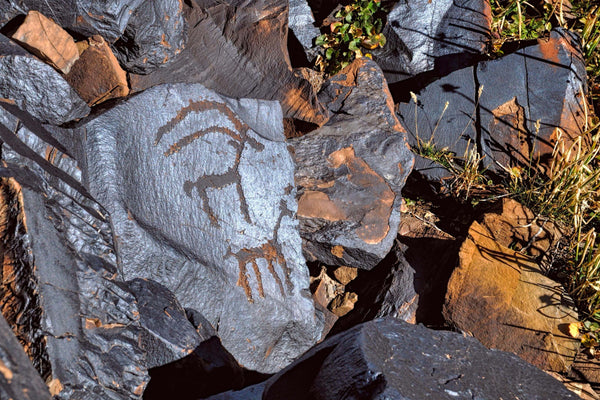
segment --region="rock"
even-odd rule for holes
[[[150,0],[142,3],[131,16],[123,35],[115,42],[113,46],[122,65],[130,72],[145,74],[169,63],[185,48],[186,40],[186,28],[183,13],[183,0]]]
[[[458,70],[432,83],[417,94],[417,106],[414,100],[397,105],[400,120],[409,134],[409,141],[413,148],[423,148],[423,143],[430,143],[438,150],[444,149],[455,156],[462,157],[468,148],[477,148],[483,158],[483,166],[495,172],[501,172],[513,166],[529,165],[530,160],[540,160],[547,163],[551,157],[553,146],[558,138],[558,126],[565,132],[562,139],[567,147],[579,136],[584,134],[585,118],[584,106],[585,82],[585,70],[579,45],[567,31],[558,29],[552,31],[549,39],[539,39],[537,45],[529,46],[496,60],[483,62],[475,66]],[[434,180],[444,174],[438,170],[430,170],[431,161],[418,160],[415,169]],[[547,82],[557,82],[549,86]]]
[[[266,383],[260,383],[255,385],[247,387],[242,390],[238,391],[229,391],[212,396],[207,398],[206,400],[262,400],[262,394],[264,390]]]
[[[89,183],[89,191],[108,211],[117,243],[120,270],[124,279],[147,278],[161,283],[173,292],[184,307],[199,311],[216,328],[225,348],[246,368],[264,372],[276,371],[289,363],[318,340],[321,330],[309,292],[309,275],[301,250],[301,243],[295,218],[294,165],[284,140],[281,109],[277,102],[225,98],[198,84],[159,85],[132,97],[74,129],[54,130],[78,160]]]
[[[396,400],[433,398],[438,399],[478,399],[489,398],[542,400],[547,399],[577,399],[576,395],[570,392],[558,381],[510,353],[486,349],[474,339],[456,333],[430,330],[422,326],[416,326],[389,318],[368,322],[326,340],[309,351],[291,365],[268,380],[262,396],[262,400],[286,399],[290,400],[303,399],[384,399]]]
[[[314,17],[311,8],[306,0],[290,0],[289,5],[289,11],[288,24],[289,28],[304,50],[307,61],[311,62],[316,58],[317,50],[314,41],[320,35],[320,31],[316,26]]]
[[[470,227],[467,238],[462,245],[459,254],[459,263],[449,280],[444,309],[445,318],[460,330],[471,333],[487,347],[513,352],[525,360],[542,369],[559,372],[568,371],[578,349],[578,341],[569,336],[566,329],[569,323],[577,322],[577,313],[558,283],[545,276],[538,265],[528,256],[503,246],[495,240],[495,232],[503,229],[496,224],[484,226],[475,221]]]
[[[0,398],[4,399],[23,400],[50,400],[50,394],[44,382],[32,365],[4,318],[0,314]],[[2,202],[2,210],[6,207],[6,203]]]
[[[346,285],[356,278],[358,273],[358,269],[356,268],[344,266],[339,266],[341,267],[336,268],[333,273],[335,278],[344,285]]]
[[[54,20],[57,24],[68,30],[76,32],[85,36],[90,36],[98,34],[104,37],[107,41],[112,43],[121,36],[131,16],[138,6],[143,3],[143,0],[108,0],[100,2],[89,0],[13,0],[0,4],[0,26],[5,25],[8,20],[19,14],[24,14],[31,10],[35,10]]]
[[[351,292],[344,292],[346,293],[340,294],[333,299],[330,305],[330,309],[336,316],[341,317],[347,314],[354,309],[355,304],[358,300],[358,294]]]
[[[298,213],[304,253],[309,262],[317,260],[328,265],[342,265],[364,269],[371,269],[388,254],[396,236],[400,213],[401,189],[412,168],[413,157],[406,143],[405,134],[394,115],[393,102],[380,69],[375,63],[367,59],[359,59],[325,83],[319,97],[333,115],[326,125],[306,135],[288,140],[294,150],[296,165],[295,177],[298,188]]]
[[[41,61],[4,36],[0,34],[0,97],[26,111],[42,121],[57,125],[86,116],[89,112],[89,108],[56,70]]]
[[[321,126],[327,120],[327,113],[318,102],[310,84],[305,80],[294,75],[290,67],[287,49],[287,0],[264,0],[248,2],[238,0],[191,2],[183,7],[188,29],[188,45],[170,64],[147,75],[131,75],[132,91],[139,91],[163,83],[200,83],[226,96],[237,98],[254,98],[279,101],[282,105],[284,116],[297,119]]]
[[[8,243],[12,253],[7,257],[0,278],[5,284],[0,303],[11,305],[10,309],[3,308],[4,315],[28,350],[29,355],[42,376],[49,384],[50,393],[58,400],[75,398],[115,400],[140,399],[148,378],[145,355],[140,347],[141,331],[136,300],[123,282],[116,279],[117,271],[113,263],[115,257],[105,211],[92,199],[79,181],[81,175],[75,163],[46,130],[36,129],[35,135],[26,128],[34,125],[31,119],[19,122],[4,110],[2,105],[0,130],[3,164],[1,171],[3,192],[12,206],[3,210],[6,226],[17,228],[2,235],[11,239]]]
[[[30,11],[15,33],[11,35],[11,38],[26,48],[41,59],[55,68],[64,74],[66,74],[70,71],[71,67],[79,57],[79,52],[72,37],[52,20],[37,11]]]
[[[97,35],[87,39],[82,47],[83,50],[79,59],[65,78],[73,88],[89,106],[93,106],[97,104],[112,98],[123,97],[128,95],[129,91],[127,79],[127,75],[120,66],[117,60],[109,46],[101,36]]]
[[[590,383],[591,387],[597,392],[600,391],[600,360],[586,352],[582,352],[578,353],[572,366],[572,370],[570,375]]]
[[[141,337],[141,346],[147,354],[146,363],[148,368],[164,365],[182,358],[186,355],[191,354],[201,342],[201,338],[193,325],[188,321],[185,311],[171,292],[162,285],[150,280],[140,278],[127,282],[128,286],[137,300],[137,305],[140,316],[140,324],[143,330]]]
[[[382,68],[389,83],[395,83],[425,72],[436,71],[445,74],[450,71],[473,63],[485,53],[491,37],[491,12],[489,2],[484,0],[449,0],[435,1],[415,0],[397,2],[387,16],[387,23],[382,32],[388,41],[383,48],[373,51],[374,59]]]

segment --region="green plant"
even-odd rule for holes
[[[335,15],[336,20],[328,26],[330,32],[322,34],[316,38],[315,44],[322,47],[323,51],[318,56],[315,63],[316,68],[328,75],[333,75],[348,65],[356,58],[371,57],[370,53],[363,53],[364,50],[372,50],[385,45],[387,39],[381,32],[383,25],[381,0],[355,0],[354,2],[341,8]]]

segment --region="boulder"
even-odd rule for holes
[[[124,279],[147,278],[161,283],[174,293],[184,307],[197,310],[215,327],[224,346],[244,367],[262,372],[274,372],[289,363],[318,340],[321,330],[308,289],[309,275],[302,253],[295,214],[294,165],[284,139],[281,109],[277,102],[244,99],[236,100],[221,96],[199,84],[171,84],[156,86],[126,100],[74,129],[54,130],[79,161],[90,192],[109,213],[119,255],[118,264]]]
[[[364,323],[328,339],[312,349],[292,364],[268,380],[262,395],[263,400],[286,399],[290,400],[303,399],[384,399],[397,400],[434,398],[439,399],[489,399],[493,398],[512,399],[577,399],[576,395],[566,390],[560,382],[510,353],[486,349],[475,339],[452,332],[436,331],[389,318]],[[239,398],[232,396],[218,399]]]
[[[289,10],[288,25],[291,32],[300,44],[305,54],[306,61],[311,62],[316,58],[317,53],[317,49],[314,43],[315,39],[320,35],[320,31],[316,26],[315,19],[307,0],[290,0],[289,5]]]
[[[15,337],[9,326],[1,314],[0,316],[0,398],[4,399],[21,400],[50,400],[51,396],[44,382],[32,365],[21,345]],[[8,205],[4,203],[3,198],[0,207],[4,208]]]
[[[73,88],[88,105],[92,106],[112,98],[116,98],[126,96],[129,92],[127,77],[125,71],[121,68],[108,43],[101,36],[96,35],[81,43],[82,52],[79,58],[65,78]]]
[[[0,97],[2,101],[14,104],[42,121],[57,125],[86,116],[90,111],[85,103],[70,86],[62,76],[50,66],[41,61],[7,38],[0,34]]]
[[[142,3],[130,17],[126,29],[113,46],[119,60],[126,70],[135,73],[145,74],[169,63],[186,47],[186,25],[183,14],[183,0],[150,0]]]
[[[393,102],[381,70],[374,62],[364,58],[356,61],[325,83],[318,97],[333,115],[326,125],[306,135],[287,140],[293,148],[296,165],[295,177],[298,188],[298,214],[304,254],[309,261],[319,261],[329,265],[357,267],[363,269],[371,269],[388,254],[396,237],[400,214],[401,190],[408,175],[412,169],[413,157],[406,143],[405,133],[394,114]]]
[[[131,75],[132,90],[139,91],[162,83],[199,83],[224,95],[235,98],[253,98],[280,101],[285,117],[294,118],[321,126],[327,119],[326,112],[319,103],[309,82],[295,75],[291,68],[287,51],[288,7],[287,0],[263,0],[250,2],[238,0],[216,1],[192,1],[184,3],[184,13],[188,27],[188,45],[170,64],[147,75]]]
[[[52,20],[37,11],[29,11],[23,22],[11,37],[15,41],[23,46],[38,57],[64,74],[66,74],[70,71],[71,67],[79,57],[79,53],[74,40],[69,34]]]
[[[473,63],[485,53],[491,38],[491,12],[489,2],[484,0],[444,0],[438,1],[413,0],[397,2],[387,16],[387,23],[383,30],[387,43],[383,48],[373,51],[374,59],[382,68],[389,83],[401,81],[422,73],[434,71],[438,73],[446,74],[450,71]]]
[[[499,220],[485,217],[482,224],[476,221],[470,227],[467,238],[462,245],[459,254],[459,262],[449,281],[444,308],[444,315],[449,322],[462,331],[471,333],[487,347],[513,352],[525,360],[542,369],[559,372],[566,372],[572,363],[579,346],[579,342],[568,335],[567,325],[578,322],[577,313],[560,284],[545,276],[540,267],[531,257],[502,245],[496,238],[496,232],[502,232],[503,226],[513,217],[507,216]]]

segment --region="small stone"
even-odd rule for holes
[[[339,317],[341,317],[345,315],[354,309],[354,305],[358,300],[358,294],[351,292],[346,292],[339,295],[334,299],[330,305],[330,309],[333,313]]]
[[[79,57],[79,53],[76,44],[71,36],[51,19],[46,17],[38,11],[29,11],[25,19],[14,34],[11,37],[34,54],[64,74],[68,73],[73,65]]]
[[[338,281],[344,285],[346,285],[356,278],[358,274],[358,269],[353,267],[344,266],[340,266],[333,272],[334,276]]]

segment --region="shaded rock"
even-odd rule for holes
[[[48,400],[51,398],[46,385],[32,365],[4,318],[0,314],[0,398],[4,399],[23,400]],[[4,208],[7,204],[3,203],[0,207]]]
[[[287,49],[288,9],[286,0],[264,0],[249,2],[238,0],[197,2],[193,0],[183,6],[188,29],[188,45],[170,64],[147,75],[131,75],[132,90],[139,91],[158,84],[183,82],[200,83],[224,95],[235,98],[254,98],[279,101],[285,117],[294,118],[322,126],[327,118],[327,113],[318,102],[310,84],[305,80],[294,75],[290,67]]]
[[[239,391],[229,391],[212,396],[207,398],[207,400],[261,400],[264,389],[266,382],[265,382],[250,386]]]
[[[548,372],[551,376],[560,381],[564,384],[566,388],[577,395],[584,400],[599,400],[600,396],[594,391],[589,383],[583,382],[565,377],[555,372]]]
[[[19,14],[24,14],[31,10],[36,10],[53,20],[64,28],[86,36],[90,36],[98,34],[104,37],[107,41],[112,42],[119,38],[124,31],[131,16],[138,6],[143,3],[143,0],[110,0],[99,2],[91,0],[13,0],[8,2],[4,1],[0,5],[0,26],[4,25],[10,19]]]
[[[4,36],[0,34],[0,97],[27,111],[43,122],[47,122],[58,125],[68,121],[84,117],[89,113],[89,109],[85,103],[69,85],[59,73],[50,66],[44,63]]]
[[[127,95],[129,91],[126,73],[120,66],[112,51],[106,41],[100,36],[97,35],[87,39],[82,46],[82,52],[78,61],[74,64],[71,70],[65,77],[68,82],[88,105],[92,106],[112,98],[122,97]]]
[[[65,74],[69,72],[72,66],[79,57],[79,52],[72,37],[63,29],[53,21],[37,11],[30,11],[15,33],[11,35],[11,38],[26,48],[41,59],[55,68]]]
[[[393,109],[393,102],[380,69],[375,63],[367,59],[359,59],[325,83],[319,97],[332,113],[331,119],[325,126],[302,137],[290,139],[296,163],[295,177],[298,188],[298,214],[304,254],[309,261],[317,260],[329,265],[342,265],[371,270],[388,253],[395,239],[400,215],[398,208],[401,201],[401,189],[412,168],[413,157],[406,143],[405,134],[395,116]]]
[[[576,357],[572,366],[571,375],[578,378],[583,378],[585,381],[589,382],[591,386],[596,392],[600,391],[600,361],[596,357],[586,353],[587,352],[580,352]]]
[[[317,50],[314,41],[320,35],[320,31],[316,26],[312,10],[306,0],[290,0],[289,5],[289,11],[288,24],[290,29],[295,37],[301,45],[306,57],[307,61],[311,62],[316,58]]]
[[[113,46],[121,63],[128,71],[136,73],[148,73],[170,62],[184,49],[186,42],[186,30],[183,12],[183,0],[150,0],[142,3],[130,17],[125,31]]]
[[[346,293],[340,294],[333,299],[330,305],[330,309],[336,316],[341,317],[347,314],[354,309],[355,304],[358,300],[358,294],[351,292],[344,292]]]
[[[435,70],[443,74],[474,62],[484,54],[491,37],[490,27],[491,21],[491,12],[489,2],[484,0],[451,0],[433,1],[417,0],[397,2],[387,16],[387,23],[382,32],[388,40],[384,48],[373,51],[374,59],[382,68],[389,83],[393,83],[404,80],[418,74]]]
[[[137,306],[140,316],[140,324],[142,328],[141,341],[141,347],[146,353],[146,367],[151,368],[167,364],[180,359],[189,354],[200,344],[201,338],[193,325],[188,321],[185,311],[171,292],[162,285],[147,279],[135,279],[126,283],[137,300]]]
[[[566,372],[573,361],[579,345],[578,341],[569,336],[566,329],[569,323],[577,322],[577,313],[559,284],[544,275],[538,265],[530,257],[503,246],[495,240],[495,232],[502,229],[496,225],[486,226],[474,221],[469,230],[468,236],[462,245],[459,254],[459,263],[449,280],[444,309],[444,317],[459,329],[471,333],[487,347],[510,351],[542,369],[560,372]]]
[[[197,310],[216,328],[225,348],[245,367],[262,372],[272,372],[286,365],[318,340],[321,330],[309,292],[309,278],[294,217],[296,209],[293,171],[294,165],[284,140],[281,109],[278,103],[258,100],[235,100],[223,97],[198,84],[159,85],[132,97],[75,129],[55,131],[80,161],[90,192],[109,212],[119,254],[119,266],[125,279],[144,278],[155,280],[173,291],[183,306]]]
[[[486,349],[474,339],[451,332],[436,331],[388,318],[368,322],[335,336],[316,346],[288,367],[268,380],[262,396],[263,400],[280,399],[382,399],[463,399],[490,398],[515,399],[573,399],[578,398],[562,386],[558,381],[512,354]]]

